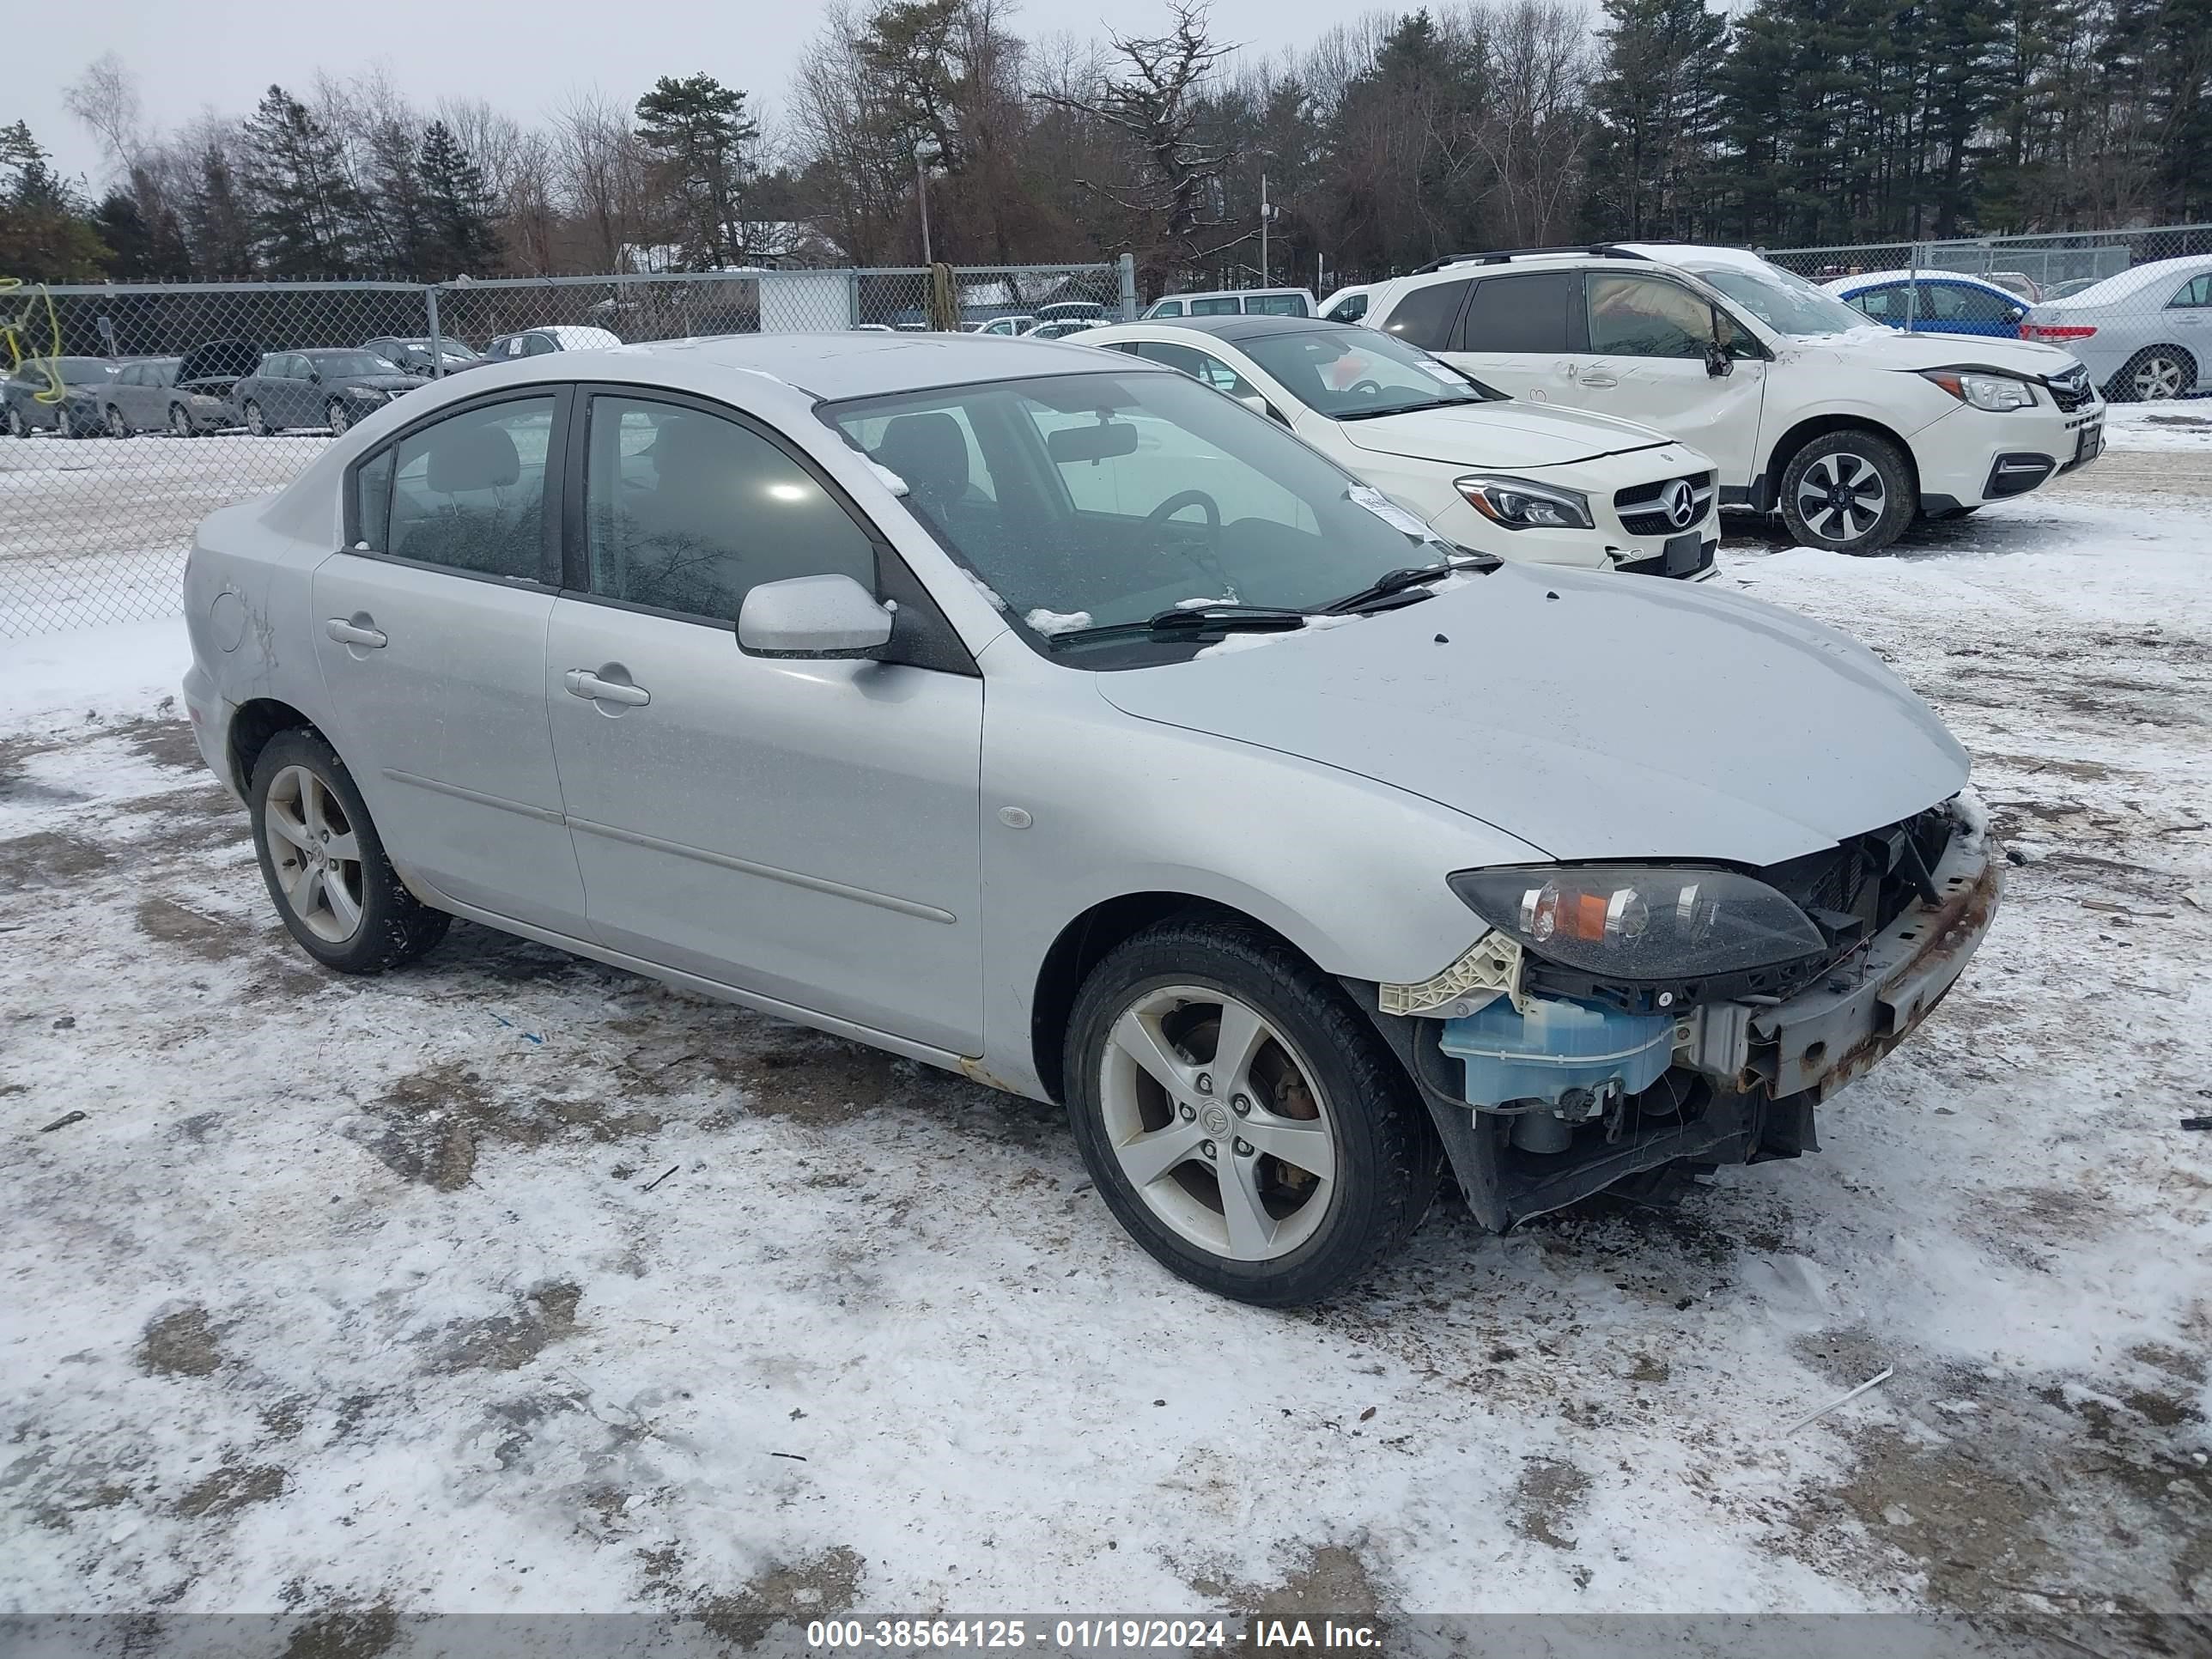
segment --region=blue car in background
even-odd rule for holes
[[[1903,330],[1910,321],[1917,332],[2019,337],[2019,326],[2028,313],[2028,304],[2017,295],[1993,283],[1962,274],[1899,270],[1844,277],[1823,284],[1828,291],[1872,320]]]

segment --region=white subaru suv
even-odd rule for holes
[[[1584,247],[1460,256],[1381,286],[1362,321],[1431,351],[1514,397],[1639,421],[1711,456],[1718,466],[1721,504],[1782,514],[1790,535],[1808,544],[1855,555],[1875,552],[1894,542],[1917,516],[1947,519],[2034,489],[2101,453],[2105,406],[2080,362],[2059,349],[2008,339],[1905,334],[1875,324],[1808,283],[1747,251],[1686,245],[1601,244]]]

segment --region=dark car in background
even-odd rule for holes
[[[122,438],[141,432],[164,430],[167,426],[175,380],[183,359],[178,356],[156,356],[123,362],[106,385],[99,388],[104,428],[111,437]]]
[[[70,438],[90,436],[102,430],[101,391],[115,374],[116,365],[108,359],[87,356],[61,356],[24,360],[0,386],[0,397],[4,397],[6,428],[15,437],[27,438],[38,429],[52,429]]]
[[[485,362],[483,356],[464,341],[441,335],[434,356],[432,341],[427,337],[378,337],[363,342],[362,349],[387,359],[408,374],[431,376],[441,371],[448,375]]]
[[[173,436],[194,436],[237,424],[240,420],[231,398],[234,384],[257,368],[264,355],[260,345],[240,339],[221,339],[202,343],[185,354],[171,385],[165,425]]]
[[[409,391],[430,383],[425,376],[408,374],[389,359],[360,348],[276,351],[264,355],[254,372],[237,380],[230,395],[240,421],[253,435],[266,435],[290,428],[326,427],[340,435],[356,422]]]

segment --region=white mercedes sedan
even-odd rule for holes
[[[1512,398],[1396,336],[1316,318],[1252,315],[1109,325],[1084,334],[1081,340],[1177,368],[1267,415],[1420,518],[1445,539],[1505,558],[1691,580],[1711,577],[1719,535],[1714,462],[1701,452],[1650,427],[1599,413]]]
[[[1479,1221],[1497,1230],[1612,1187],[1655,1196],[1692,1170],[1811,1151],[1816,1105],[1905,1038],[1950,988],[1990,925],[2000,868],[1965,788],[1967,759],[1929,709],[1870,653],[1832,629],[1739,596],[1470,555],[1264,417],[1173,370],[1090,347],[968,336],[839,333],[571,351],[471,370],[376,411],[334,441],[281,494],[216,512],[198,530],[184,588],[193,655],[185,699],[206,763],[246,802],[270,901],[300,947],[332,970],[375,974],[430,951],[457,915],[1064,1105],[1103,1202],[1152,1256],[1199,1286],[1264,1304],[1307,1304],[1352,1286],[1404,1243],[1451,1171]]]

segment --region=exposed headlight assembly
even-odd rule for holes
[[[1587,529],[1595,527],[1587,497],[1580,492],[1506,476],[1477,474],[1454,479],[1454,487],[1470,505],[1488,520],[1505,529],[1551,528]]]
[[[2036,401],[2033,392],[2026,381],[2000,374],[1960,368],[1937,368],[1919,371],[1925,378],[1970,406],[1987,411],[1998,412],[2034,407]]]
[[[362,400],[372,402],[381,401],[389,395],[385,389],[373,386],[352,386],[345,388],[345,395]]]
[[[1454,890],[1477,915],[1539,957],[1599,977],[1630,980],[1692,979],[1800,960],[1828,948],[1824,934],[1796,903],[1761,881],[1726,869],[1695,867],[1536,866],[1461,872],[1448,878]]]

